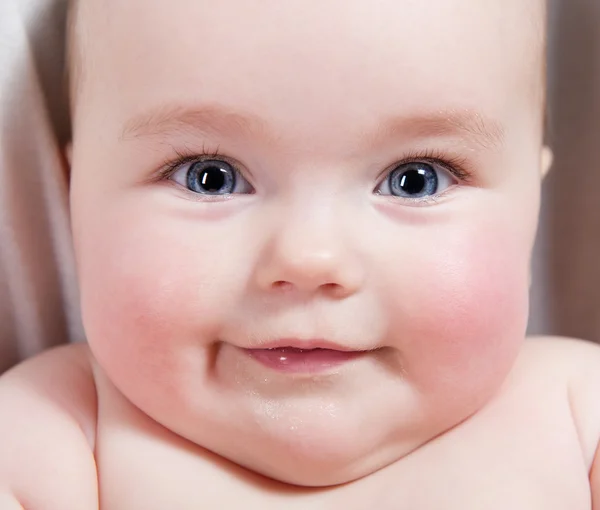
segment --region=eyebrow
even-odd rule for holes
[[[182,106],[164,106],[147,113],[136,116],[126,122],[120,139],[127,140],[142,138],[163,138],[175,135],[190,134],[194,136],[211,135],[219,137],[225,134],[232,136],[251,136],[272,142],[277,139],[264,120],[255,115],[237,112],[219,105],[213,104],[189,108]],[[373,147],[391,138],[421,138],[454,137],[469,140],[485,149],[496,149],[503,145],[505,137],[505,130],[499,122],[471,109],[451,109],[435,111],[413,116],[393,116],[386,119],[379,125],[375,132],[361,137],[361,143]]]
[[[197,134],[217,134],[222,136],[225,132],[231,135],[251,135],[264,138],[273,138],[268,130],[266,123],[256,116],[248,114],[239,113],[218,105],[207,105],[198,107],[188,108],[181,106],[164,106],[147,113],[136,116],[126,122],[121,137],[124,141],[139,138],[152,138],[186,133]]]
[[[374,145],[381,140],[398,137],[428,138],[445,137],[456,137],[469,140],[485,149],[497,149],[503,146],[505,138],[505,131],[501,123],[476,111],[468,109],[451,109],[407,118],[403,117],[393,117],[382,123],[374,135],[369,138],[368,142]]]

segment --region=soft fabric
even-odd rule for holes
[[[0,372],[17,362],[51,346],[84,338],[80,323],[68,215],[68,189],[61,149],[69,138],[64,80],[64,29],[66,0],[0,0]]]

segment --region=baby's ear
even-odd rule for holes
[[[541,168],[540,169],[542,178],[546,177],[547,174],[551,168],[553,163],[554,157],[552,149],[548,146],[544,145],[541,151],[541,159],[540,157]]]

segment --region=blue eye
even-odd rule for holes
[[[209,159],[207,160],[197,161],[183,165],[172,174],[171,179],[195,193],[204,195],[217,196],[229,195],[235,193],[252,193],[251,185],[246,181],[232,165],[225,161],[217,159]]]
[[[390,173],[378,190],[378,193],[384,195],[391,195],[403,198],[412,199],[419,199],[433,196],[453,185],[454,181],[447,171],[436,169],[432,164],[421,162],[411,162],[399,166]]]

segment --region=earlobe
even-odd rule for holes
[[[540,167],[542,179],[543,177],[544,179],[551,168],[553,163],[554,157],[552,149],[548,146],[543,146],[541,153],[541,169]]]

